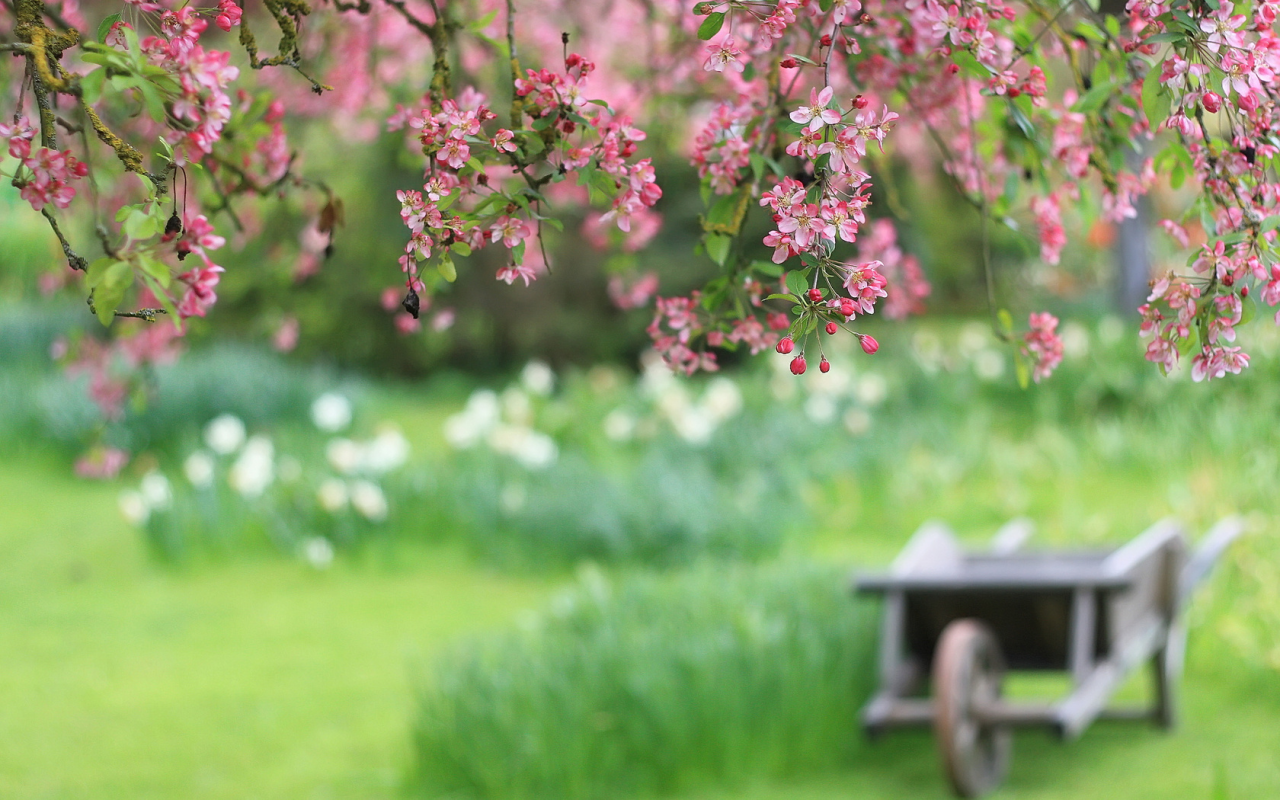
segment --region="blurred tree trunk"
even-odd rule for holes
[[[1150,220],[1151,216],[1150,202],[1144,195],[1135,202],[1136,218],[1126,219],[1120,224],[1115,245],[1116,264],[1115,303],[1121,316],[1132,314],[1145,300],[1149,289],[1150,271],[1150,261],[1148,253]],[[1140,155],[1135,155],[1139,163],[1131,166],[1132,170],[1140,169]]]
[[[1144,195],[1134,204],[1138,215],[1131,219],[1126,219],[1120,224],[1115,244],[1116,273],[1113,299],[1117,310],[1121,315],[1133,314],[1138,306],[1144,302],[1148,293],[1150,276],[1150,261],[1148,251],[1151,208],[1148,198]],[[1100,0],[1099,11],[1103,14],[1116,16],[1123,19],[1125,12],[1126,0]],[[1129,170],[1136,173],[1140,171],[1145,155],[1145,151],[1128,153],[1127,161]]]

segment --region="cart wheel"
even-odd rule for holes
[[[974,713],[975,705],[1001,697],[1005,665],[995,637],[986,625],[974,619],[962,619],[951,622],[941,634],[933,665],[934,729],[946,773],[957,795],[964,797],[978,797],[996,788],[1006,776],[1011,754],[1012,736],[1009,729],[979,722]]]
[[[1179,620],[1175,620],[1170,626],[1163,645],[1154,655],[1152,664],[1155,681],[1155,699],[1154,718],[1157,725],[1167,730],[1175,727],[1177,722],[1177,688],[1180,682],[1185,655],[1186,639],[1186,630]]]

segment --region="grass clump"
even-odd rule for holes
[[[733,783],[755,778],[773,778],[834,766],[850,756],[859,739],[855,713],[870,687],[875,629],[872,607],[850,598],[842,570],[795,563],[763,567],[704,568],[672,577],[635,577],[613,584],[593,568],[583,571],[581,585],[556,599],[547,611],[511,633],[472,642],[443,656],[423,691],[414,739],[416,766],[411,782],[420,797],[585,798],[668,792],[712,782]]]

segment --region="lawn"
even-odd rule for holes
[[[464,635],[511,625],[524,610],[540,607],[567,578],[501,575],[450,549],[373,551],[320,573],[297,562],[265,557],[176,568],[156,565],[115,511],[117,487],[76,481],[54,460],[28,453],[0,464],[0,697],[0,796],[7,798],[370,798],[399,796],[408,765],[414,684],[432,652]],[[1280,686],[1275,675],[1244,664],[1219,641],[1212,625],[1200,624],[1192,631],[1182,729],[1171,736],[1133,724],[1098,723],[1079,741],[1063,746],[1036,732],[1019,735],[1012,774],[1001,798],[1274,798],[1280,790]],[[853,519],[860,483],[852,475],[831,483],[822,502],[833,510],[808,548],[843,563],[887,559],[911,530],[906,523],[934,513],[948,515],[975,538],[1002,509],[966,504],[965,499],[993,492],[990,476],[974,474],[935,487],[909,509],[871,502],[876,513]],[[932,743],[926,734],[904,733],[861,748],[843,770],[780,784],[743,786],[697,794],[699,799],[945,798]],[[1050,538],[1063,515],[1093,500],[1092,538],[1125,538],[1130,520],[1169,510],[1183,475],[1101,471],[1086,462],[1079,481],[1030,492],[1027,511],[1050,520]],[[1123,501],[1134,496],[1161,498],[1134,509]]]

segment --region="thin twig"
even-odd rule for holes
[[[61,230],[54,215],[46,204],[42,209],[42,214],[48,221],[59,241],[64,255],[67,259],[69,267],[74,270],[87,271],[87,261],[75,252]]]

